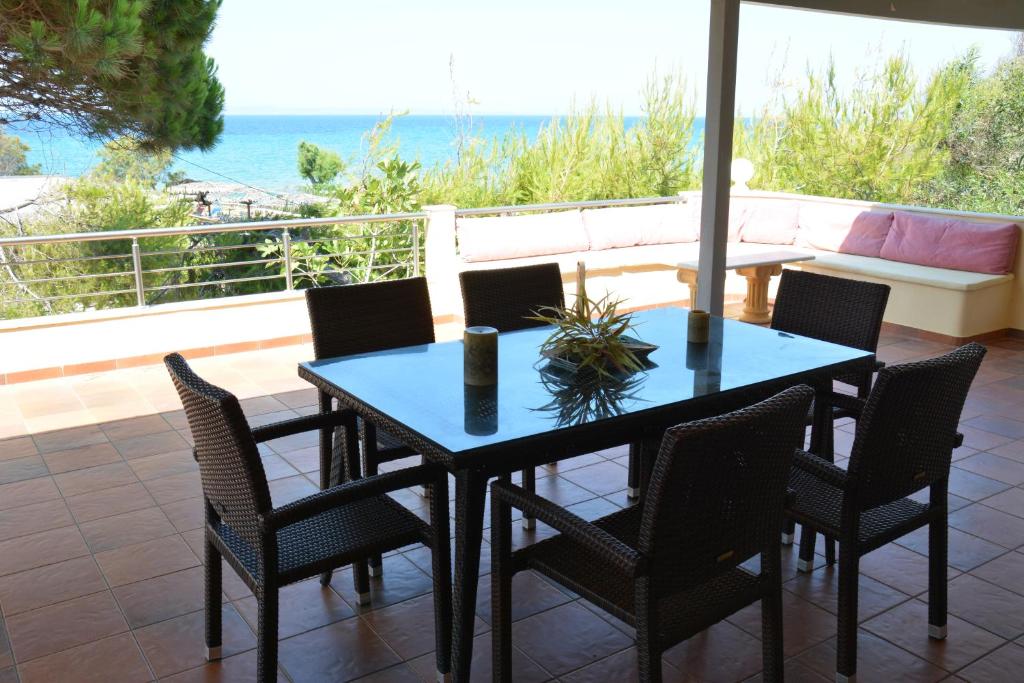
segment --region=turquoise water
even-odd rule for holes
[[[225,116],[225,129],[219,144],[209,152],[183,152],[176,155],[174,169],[183,171],[190,179],[239,182],[260,188],[275,190],[294,189],[302,183],[295,168],[298,142],[305,140],[336,151],[346,160],[358,161],[362,156],[365,135],[380,119],[376,116],[277,116]],[[7,132],[18,135],[31,147],[28,157],[29,163],[40,164],[44,173],[77,176],[95,164],[99,143],[72,137],[60,130],[18,130],[12,125]],[[396,118],[390,138],[399,142],[402,156],[407,159],[418,158],[425,168],[453,157],[456,122],[449,116],[410,116]],[[485,138],[501,137],[513,127],[534,138],[541,125],[551,120],[548,116],[492,116],[474,116],[475,134]],[[631,126],[639,119],[633,116],[626,121]],[[697,121],[698,134],[703,122]]]

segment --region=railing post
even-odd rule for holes
[[[420,258],[421,258],[420,237],[419,223],[415,221],[412,224],[412,230],[411,234],[413,246],[413,273],[414,277],[419,277],[421,273]]]
[[[289,230],[285,229],[282,234],[283,252],[286,282],[286,289],[291,292],[294,288],[292,267],[291,248],[291,238]]]
[[[145,306],[145,296],[141,254],[141,250],[137,237],[132,237],[132,254],[137,302],[137,306]]]

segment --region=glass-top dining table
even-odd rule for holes
[[[832,453],[821,452],[830,441],[819,437],[831,428],[832,377],[875,367],[872,353],[730,320],[712,317],[708,344],[686,343],[687,309],[663,308],[636,313],[634,335],[657,346],[644,370],[623,378],[599,380],[585,374],[580,377],[553,367],[539,355],[539,348],[552,329],[546,326],[499,335],[498,382],[493,388],[464,385],[462,341],[451,341],[300,363],[298,374],[329,396],[422,454],[427,460],[441,464],[455,476],[455,550],[453,672],[455,681],[469,680],[487,482],[490,478],[510,476],[512,472],[627,443],[645,443],[640,460],[646,464],[664,429],[680,422],[718,414],[747,405],[795,384],[809,384],[817,390],[810,450],[831,460]]]

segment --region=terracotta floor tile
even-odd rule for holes
[[[1024,668],[1024,648],[1016,644],[1010,643],[983,658],[962,670],[959,674],[962,679],[974,683],[1018,683],[1021,677],[1021,673]]]
[[[860,561],[860,573],[909,595],[916,595],[928,590],[928,560],[926,556],[895,543],[890,543],[862,557]],[[961,573],[950,566],[947,570],[947,578],[953,578]]]
[[[168,619],[204,609],[204,569],[200,566],[191,568],[114,588],[113,593],[126,617],[130,626],[134,629]]]
[[[664,659],[689,678],[710,683],[720,682],[724,683],[743,680],[759,672],[762,668],[762,645],[760,640],[724,620],[665,652]]]
[[[26,480],[48,475],[49,471],[46,467],[45,463],[41,457],[36,456],[27,457],[0,462],[0,485],[15,482]]]
[[[271,481],[269,485],[273,506],[278,507],[282,506],[318,491],[320,489],[304,476],[295,476]]]
[[[92,557],[86,556],[52,564],[0,577],[0,601],[4,614],[8,617],[30,610],[106,590],[107,586]]]
[[[959,431],[964,434],[964,445],[982,451],[999,446],[1014,440],[1015,437],[1002,436],[991,432],[972,427],[968,424],[961,424]]]
[[[256,416],[287,410],[290,408],[277,397],[267,395],[269,396],[259,396],[241,400],[240,404],[246,416],[250,419]]]
[[[784,649],[786,656],[795,655],[835,635],[837,619],[834,615],[823,609],[806,601],[787,591],[783,591]],[[762,632],[761,608],[758,602],[727,618],[728,621],[744,629],[747,633],[759,637]]]
[[[561,477],[597,495],[606,495],[624,488],[626,484],[626,478],[628,473],[626,469],[614,463],[607,461],[564,472]]]
[[[319,436],[317,431],[309,431],[272,440],[266,442],[269,447],[276,453],[281,454],[303,448],[319,446]]]
[[[129,633],[117,635],[28,662],[18,667],[22,683],[50,683],[56,681],[74,681],[78,683],[107,683],[115,680],[121,683],[152,681],[150,670],[135,641]]]
[[[6,621],[14,653],[19,663],[64,650],[112,635],[126,631],[128,627],[110,592],[106,591],[16,615]]]
[[[980,503],[976,503],[949,514],[949,524],[956,528],[1010,549],[1016,548],[1024,544],[1024,519],[999,511]]]
[[[0,485],[0,510],[15,508],[31,504],[58,499],[61,495],[52,477],[40,477],[23,481]]]
[[[947,677],[948,673],[924,660],[868,632],[861,628],[858,633],[857,680],[870,681],[886,681],[895,680],[911,682],[916,681],[929,682],[942,680]],[[833,638],[800,655],[797,661],[833,681],[836,664],[835,638]],[[893,677],[893,672],[898,672],[898,677]]]
[[[155,507],[103,518],[81,524],[80,529],[92,552],[96,553],[175,534],[176,530],[159,508]]]
[[[16,669],[13,666],[8,668],[0,670],[0,683],[19,683]]]
[[[135,630],[134,634],[154,672],[159,677],[164,677],[202,665],[206,662],[204,626],[205,616],[203,611],[198,611]],[[227,657],[256,647],[256,639],[252,632],[230,604],[222,606],[222,653]]]
[[[53,530],[0,542],[0,576],[9,574],[89,554],[88,548],[78,528],[73,525]]]
[[[838,565],[815,570],[809,574],[801,573],[784,584],[784,589],[793,593],[817,606],[838,615]],[[910,596],[873,579],[861,573],[858,585],[858,623],[908,600]]]
[[[82,523],[123,513],[155,506],[155,502],[141,483],[135,483],[101,490],[65,498],[69,508],[77,521]]]
[[[990,452],[995,454],[1015,461],[1024,463],[1024,439],[1017,439],[1019,440],[990,449]]]
[[[193,471],[159,478],[143,482],[146,488],[159,505],[163,505],[189,498],[197,497],[202,495],[201,481],[198,471]]]
[[[1024,596],[1024,555],[1020,552],[1013,552],[1001,556],[973,570],[971,574],[978,577]]]
[[[370,611],[360,617],[403,659],[407,661],[436,650],[434,618],[434,603],[432,594],[422,596],[390,606]],[[475,634],[487,631],[487,625],[477,617],[475,624]]]
[[[374,609],[398,603],[427,593],[432,590],[432,579],[409,560],[400,554],[383,557],[383,577],[370,579],[371,596],[371,607]],[[358,602],[353,585],[351,567],[334,573],[331,585],[346,601],[349,605],[355,606]]]
[[[255,650],[250,650],[243,653],[205,664],[199,667],[162,679],[165,683],[251,683],[256,680],[257,670],[257,660]],[[279,683],[288,683],[286,677],[279,671],[277,679]]]
[[[1006,548],[961,531],[955,528],[948,528],[948,564],[961,571],[968,571],[1006,552]],[[928,554],[928,528],[922,528],[897,539],[896,543],[924,555]]]
[[[69,497],[137,483],[137,479],[134,473],[126,463],[121,462],[55,475],[54,480],[64,496]]]
[[[0,440],[0,461],[4,461],[37,455],[38,451],[33,440],[30,436],[25,436]]]
[[[293,409],[301,407],[317,405],[318,399],[316,390],[312,388],[305,388],[297,390],[279,393],[275,395],[276,399],[286,406]]]
[[[113,587],[119,586],[182,570],[199,564],[198,560],[180,536],[172,536],[114,549],[94,555],[109,584]]]
[[[576,603],[569,603],[513,623],[512,631],[514,645],[528,653],[530,657],[548,672],[558,675],[575,670],[633,645],[633,640],[595,614]],[[553,632],[561,633],[561,637],[555,640],[546,635]]]
[[[957,462],[956,467],[1014,486],[1024,483],[1024,463],[1022,463],[989,453],[980,453]]]
[[[126,439],[169,431],[172,427],[160,414],[155,415],[147,415],[110,422],[99,425],[104,432],[111,441],[118,441]]]
[[[279,598],[279,638],[285,638],[354,616],[355,612],[331,587],[321,587],[318,578],[287,586],[281,590]],[[258,627],[258,603],[254,596],[235,602],[236,608],[254,630]]]
[[[178,531],[183,532],[200,528],[205,524],[205,512],[203,499],[199,497],[181,500],[161,506],[164,513]]]
[[[985,505],[1016,516],[1024,518],[1024,489],[1018,487],[1007,490],[985,499],[983,504]]]
[[[512,679],[518,683],[538,683],[555,680],[552,676],[531,659],[521,650],[513,645],[512,660]],[[474,637],[473,653],[470,676],[470,681],[492,681],[491,666],[491,637],[489,633]],[[408,663],[411,668],[418,673],[423,683],[432,683],[437,680],[435,655],[431,653],[417,658]]]
[[[138,458],[189,449],[189,444],[174,430],[139,436],[113,442],[113,444],[126,460],[132,460]]]
[[[964,424],[973,428],[980,429],[998,435],[1015,439],[1024,438],[1024,422],[997,416],[984,415],[966,420]]]
[[[268,480],[273,480],[296,476],[301,473],[281,456],[276,454],[271,454],[261,458],[265,474]]]
[[[863,624],[864,628],[882,638],[922,657],[935,665],[948,671],[955,671],[1004,644],[1005,640],[983,629],[953,616],[947,616],[948,637],[941,641],[928,638],[928,607],[924,602],[913,600],[900,605]]]
[[[191,449],[187,449],[155,455],[142,457],[137,459],[130,460],[129,464],[139,479],[143,482],[163,477],[198,471],[198,465],[193,456]]]
[[[47,453],[42,456],[50,472],[54,474],[87,468],[122,461],[121,456],[110,443],[100,443],[67,450]]]
[[[14,657],[11,648],[4,620],[0,616],[0,669],[5,669],[14,665]]]
[[[512,596],[512,619],[518,621],[533,615],[567,603],[573,599],[569,594],[539,575],[531,571],[518,572],[513,579]],[[477,598],[476,613],[486,624],[491,624],[491,578],[489,574],[480,578]]]
[[[57,499],[0,511],[0,541],[62,527],[75,523],[68,509],[63,500]]]
[[[33,440],[41,453],[45,453],[70,449],[105,442],[109,440],[98,426],[92,424],[79,427],[43,433],[33,433]]]
[[[397,655],[359,618],[349,618],[281,641],[279,648],[279,663],[294,683],[318,683],[322,681],[349,681],[392,666],[401,662]]]
[[[280,456],[299,472],[304,473],[312,472],[318,470],[320,466],[319,459],[319,451],[318,447],[308,447],[281,454]]]
[[[950,471],[949,492],[972,501],[978,501],[1010,488],[1009,484],[994,480],[953,466]]]
[[[1024,634],[1024,597],[988,582],[969,575],[962,575],[949,583],[948,601],[950,613],[1007,639],[1016,638]]]

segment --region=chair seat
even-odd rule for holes
[[[635,580],[565,536],[559,535],[539,542],[515,552],[516,561],[538,571],[590,600],[631,625],[635,625]],[[674,643],[705,628],[708,624],[726,616],[760,598],[763,589],[760,577],[740,567],[736,567],[706,581],[694,584],[663,587],[658,607],[659,638],[666,643]],[[642,506],[633,506],[592,522],[630,547],[637,547],[642,514]]]
[[[795,466],[791,472],[789,487],[791,494],[788,500],[788,510],[801,521],[809,520],[818,530],[837,538],[840,534],[840,521],[843,493],[841,489]],[[874,547],[895,538],[925,522],[929,512],[929,506],[906,497],[893,502],[870,509],[861,514],[858,541],[861,546]]]
[[[278,530],[278,566],[281,583],[289,583],[376,553],[380,553],[421,541],[430,530],[422,520],[386,495],[382,495],[348,503]],[[226,524],[221,523],[213,530],[222,540],[224,545],[253,577],[259,578],[258,556],[253,548]]]

